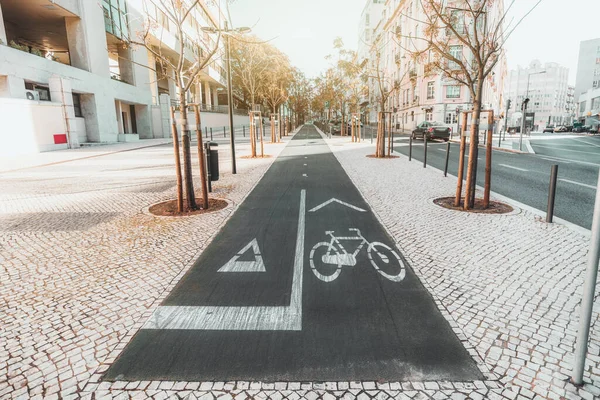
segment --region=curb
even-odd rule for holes
[[[173,143],[172,140],[163,143],[151,144],[133,148],[111,151],[105,153],[88,156],[79,157],[66,160],[58,161],[36,165],[13,169],[5,170],[0,170],[0,174],[13,172],[36,168],[49,166],[61,164],[79,160],[95,158],[104,156],[109,155],[137,150],[145,148],[155,147]],[[101,145],[96,147],[102,147]]]

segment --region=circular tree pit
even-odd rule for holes
[[[464,199],[461,199],[460,206],[458,207],[454,206],[455,197],[444,197],[433,200],[435,204],[445,208],[450,209],[457,211],[462,211],[475,213],[490,214],[505,214],[510,213],[514,210],[512,207],[506,204],[500,202],[492,201],[489,202],[489,206],[486,210],[483,206],[483,199],[477,198],[475,199],[475,203],[473,208],[469,210],[465,211],[463,208],[464,204]]]
[[[197,209],[189,212],[185,199],[184,202],[184,207],[183,212],[177,212],[177,200],[170,200],[152,205],[148,210],[151,214],[159,216],[184,217],[215,212],[225,208],[229,205],[225,200],[212,198],[209,198],[209,205],[208,209],[202,209],[202,199],[197,198],[196,201]]]

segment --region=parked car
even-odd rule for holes
[[[353,123],[349,122],[347,124],[347,131],[350,132],[351,132],[352,124]],[[362,120],[360,123],[360,126],[362,129],[363,125]]]
[[[578,126],[573,129],[573,132],[580,132],[578,133],[585,132],[589,132],[591,128],[590,126],[584,125],[580,125],[582,126]]]
[[[544,128],[543,133],[551,133],[555,132],[555,127],[553,125],[549,125]]]
[[[558,127],[554,128],[554,132],[558,132],[556,133],[562,132],[566,132],[568,131],[566,126],[556,126]]]
[[[600,133],[600,125],[594,125],[596,126],[591,126],[588,131],[589,133],[596,134]]]
[[[427,140],[436,139],[441,139],[445,141],[448,141],[450,137],[451,128],[441,123],[437,122],[429,121],[425,121],[418,125],[417,128],[412,131],[412,138],[415,139],[422,138],[426,135]]]
[[[341,122],[337,120],[330,120],[328,125],[331,127],[331,133],[334,134],[340,134],[341,132]]]

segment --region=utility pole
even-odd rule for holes
[[[505,134],[508,128],[508,113],[511,106],[511,100],[509,99],[507,99],[506,104],[506,110],[504,118],[505,118],[504,130]],[[499,132],[499,146],[497,147],[501,147],[501,142],[502,132]]]
[[[232,83],[231,70],[230,47],[230,35],[225,35],[225,38],[227,69],[228,102],[229,121],[230,129],[230,143],[232,162],[232,174],[237,174],[236,168],[235,145],[235,133],[233,123],[233,106]],[[226,20],[224,23],[224,31],[228,33],[228,23]]]
[[[526,121],[527,105],[530,100],[529,98],[525,98],[522,104],[522,115],[523,113],[521,124],[520,135],[519,146],[519,150],[522,151],[522,144],[524,129],[525,131]]]

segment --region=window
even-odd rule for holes
[[[105,26],[105,31],[112,34],[121,39],[128,38],[128,28],[127,17],[126,0],[102,0],[102,5],[104,14]]]
[[[368,14],[366,14],[366,25],[369,26],[370,22],[370,15]]]
[[[460,98],[460,86],[447,86],[446,89],[446,98]]]
[[[73,99],[73,105],[74,109],[75,117],[83,117],[82,111],[81,108],[81,104],[80,95],[76,93],[72,93]]]
[[[586,105],[586,101],[581,101],[583,102],[580,102],[579,112],[581,113],[585,111]]]
[[[433,81],[427,83],[427,99],[434,99],[435,95],[435,91],[434,86],[435,82]]]
[[[433,116],[432,111],[426,111],[426,121],[433,121]]]
[[[458,60],[462,61],[463,47],[462,45],[453,45],[449,47],[449,52],[451,56]],[[449,69],[454,70],[459,69],[459,64],[453,61],[449,61],[448,66]]]
[[[453,10],[451,14],[451,19],[453,28],[455,29],[457,33],[461,34],[465,32],[465,29],[463,13],[459,10]]]
[[[446,113],[445,120],[445,124],[456,124],[457,122],[457,120],[456,113],[452,112],[448,112],[450,113]]]

